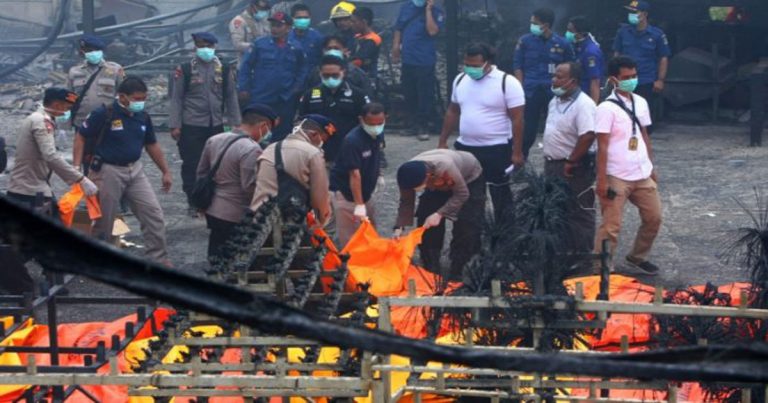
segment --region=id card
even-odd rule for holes
[[[554,63],[549,63],[548,66],[548,73],[551,74],[555,74],[556,68],[556,64]]]
[[[638,140],[636,136],[630,137],[628,149],[631,151],[636,151],[638,147]]]

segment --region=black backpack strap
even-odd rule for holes
[[[191,81],[191,62],[186,62],[181,64],[181,68],[183,77],[184,90],[185,94],[188,92]]]
[[[282,145],[283,141],[280,141],[276,143],[275,154],[275,168],[278,173],[278,174],[283,173],[285,172],[284,167],[282,156]]]
[[[71,114],[70,121],[74,122],[75,117],[81,106],[83,98],[89,90],[92,85],[102,69],[103,69],[103,65],[100,65],[94,74],[91,75],[86,83],[78,95],[78,99],[71,109]]]
[[[230,72],[231,68],[229,64],[223,60],[219,59],[222,66],[222,114],[225,109],[228,86],[230,85]]]
[[[213,178],[218,170],[223,160],[223,159],[227,152],[234,143],[242,139],[250,137],[246,135],[238,135],[233,139],[228,142],[220,154],[217,158],[214,164],[208,174],[209,178]]]

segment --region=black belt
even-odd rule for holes
[[[107,161],[103,161],[103,164],[111,165],[121,167],[130,167],[137,163],[140,160],[136,160],[136,161],[125,163],[116,163]]]

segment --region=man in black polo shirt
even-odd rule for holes
[[[164,216],[151,184],[143,169],[141,161],[142,151],[146,151],[162,173],[162,188],[165,193],[171,190],[172,178],[160,146],[157,141],[151,119],[144,109],[147,93],[147,86],[140,78],[128,76],[118,87],[118,97],[112,105],[97,108],[86,118],[75,139],[73,162],[74,166],[80,166],[85,149],[91,155],[89,176],[98,187],[102,217],[94,224],[94,236],[104,240],[111,239],[114,219],[118,212],[120,199],[124,198],[140,222],[148,257],[170,266],[167,253]]]
[[[337,135],[333,136],[323,147],[326,161],[335,161],[343,139],[358,123],[358,119],[362,107],[369,102],[368,96],[360,89],[349,84],[345,78],[346,64],[342,59],[331,55],[325,55],[321,60],[319,73],[322,81],[320,85],[310,88],[302,97],[298,115],[319,114],[331,119],[335,123],[337,130]]]
[[[369,103],[363,106],[359,119],[360,125],[351,130],[343,140],[336,160],[331,172],[331,182],[332,200],[339,248],[343,248],[357,229],[362,220],[369,219],[373,222],[374,207],[371,198],[380,175],[380,139],[384,129],[386,117],[384,107],[379,103]]]

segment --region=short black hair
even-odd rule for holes
[[[532,15],[535,17],[541,22],[549,25],[550,28],[552,28],[554,24],[555,20],[555,14],[553,10],[549,8],[543,7],[545,8],[540,8],[534,11]]]
[[[560,64],[569,66],[569,76],[577,82],[580,82],[582,78],[583,74],[583,70],[580,64],[576,62],[570,61],[566,62]]]
[[[342,44],[342,46],[346,48],[346,44],[344,39],[337,35],[330,35],[325,38],[322,44],[322,47],[325,48],[332,42],[338,42]]]
[[[135,93],[148,93],[148,87],[142,79],[137,76],[127,76],[121,83],[117,89],[117,93],[128,95],[131,95]]]
[[[608,66],[608,75],[614,77],[618,76],[622,68],[631,69],[637,69],[637,64],[635,60],[627,56],[620,55],[613,58],[609,61]]]
[[[481,42],[470,43],[465,52],[465,55],[470,57],[479,55],[482,56],[484,61],[493,61],[495,58],[495,50],[489,45],[485,43]]]
[[[364,117],[370,115],[378,115],[386,112],[384,105],[378,102],[371,102],[364,105],[361,109],[360,117]]]
[[[373,23],[374,15],[373,10],[367,7],[357,7],[352,14],[357,17],[361,19],[367,23],[370,27]]]
[[[584,16],[574,16],[568,21],[574,26],[575,32],[580,33],[586,33],[591,32],[592,28],[591,22]]]
[[[290,12],[291,17],[294,17],[297,12],[304,11],[309,12],[311,15],[311,11],[309,7],[305,4],[301,3],[297,3],[291,7]]]
[[[334,65],[335,65],[339,66],[342,70],[346,70],[346,65],[344,61],[338,57],[333,55],[325,55],[321,58],[319,66]]]
[[[254,125],[264,121],[268,122],[272,125],[272,120],[269,118],[260,114],[258,111],[252,110],[246,110],[242,115],[241,119],[241,123],[247,125]]]

